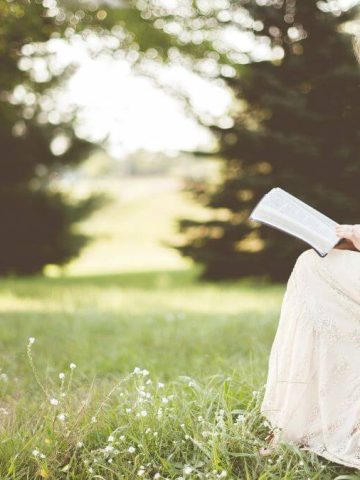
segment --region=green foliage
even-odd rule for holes
[[[249,214],[263,194],[273,187],[281,187],[304,200],[341,223],[357,223],[360,216],[359,197],[360,171],[358,158],[360,146],[359,126],[360,118],[360,70],[353,51],[351,36],[343,31],[342,25],[353,18],[358,10],[341,11],[339,7],[333,12],[323,11],[331,8],[330,3],[302,0],[297,2],[269,2],[262,7],[251,1],[244,4],[253,18],[261,21],[263,28],[257,36],[269,36],[273,47],[281,48],[285,54],[283,59],[253,62],[237,67],[233,61],[228,60],[229,65],[237,68],[238,75],[229,79],[224,78],[239,103],[234,116],[234,126],[225,129],[213,125],[213,130],[218,139],[224,162],[222,181],[217,185],[194,185],[193,190],[198,200],[214,210],[213,219],[206,223],[184,220],[180,224],[188,239],[180,251],[205,266],[205,276],[214,279],[255,275],[268,275],[275,279],[286,279],[298,254],[306,247],[300,242],[265,226],[257,228],[248,220]]]
[[[72,127],[72,119],[74,112],[52,125],[45,117],[55,110],[54,103],[50,112],[44,112],[40,104],[45,101],[51,104],[53,91],[67,72],[52,72],[48,61],[51,56],[46,50],[45,43],[55,35],[62,36],[71,19],[69,10],[57,9],[64,17],[61,21],[51,10],[51,1],[46,8],[41,2],[23,0],[16,2],[0,0],[1,33],[0,38],[0,62],[2,66],[0,76],[0,137],[1,151],[0,206],[0,221],[2,233],[0,239],[0,273],[32,273],[40,271],[45,264],[52,263],[63,264],[77,254],[86,242],[87,238],[74,232],[74,224],[96,207],[96,198],[90,198],[75,205],[52,188],[52,180],[65,166],[78,164],[91,150],[90,144],[75,137]],[[45,61],[46,76],[39,82],[31,65],[36,58]],[[49,144],[58,137],[63,137],[69,146],[60,155],[53,153]]]

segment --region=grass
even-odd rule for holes
[[[144,366],[166,381],[177,375],[198,375],[209,376],[233,369],[247,369],[250,361],[254,370],[263,373],[269,346],[273,334],[283,287],[264,285],[255,287],[249,282],[221,284],[200,284],[193,281],[195,271],[151,272],[132,274],[69,278],[7,279],[0,282],[0,304],[1,324],[0,349],[3,368],[13,376],[23,375],[28,368],[24,353],[24,346],[31,335],[37,338],[37,360],[55,371],[63,369],[68,361],[74,361],[87,376],[99,375],[103,377],[125,373],[137,366]]]
[[[95,478],[114,479],[157,478],[310,479],[359,478],[351,475],[351,471],[285,445],[280,454],[269,459],[260,457],[258,452],[269,429],[259,414],[268,355],[274,333],[284,286],[245,281],[220,284],[195,283],[193,270],[69,278],[3,279],[0,283],[1,336],[0,479],[32,479],[36,478],[81,479]],[[28,343],[29,336],[36,338],[33,344]]]
[[[284,444],[278,453],[270,458],[261,457],[258,452],[265,442],[269,427],[259,413],[266,373],[268,357],[278,318],[284,286],[248,280],[218,284],[196,282],[197,272],[174,251],[165,248],[163,242],[176,240],[174,219],[178,216],[205,215],[179,194],[177,183],[148,178],[128,183],[112,179],[111,188],[115,201],[83,225],[83,229],[98,236],[81,257],[66,270],[67,276],[52,278],[8,278],[0,280],[0,480],[66,479],[71,480],[195,479],[290,480],[360,480],[353,471]],[[59,274],[59,270],[50,269],[48,273]]]

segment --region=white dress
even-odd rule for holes
[[[289,279],[282,306],[279,323],[269,358],[268,376],[261,411],[275,429],[278,440],[293,443],[305,449],[310,450],[334,462],[360,469],[360,252],[334,249],[324,258],[319,257],[315,251],[311,249],[302,253],[298,258]]]

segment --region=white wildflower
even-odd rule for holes
[[[57,416],[58,420],[63,421],[65,421],[66,416],[65,413],[61,413]]]
[[[1,373],[0,375],[0,379],[5,382],[9,381],[8,380],[8,375],[5,373]]]
[[[135,447],[131,446],[128,448],[128,452],[131,453],[135,453],[136,450]]]
[[[59,379],[63,380],[65,378],[65,374],[62,372],[60,372],[59,375]]]
[[[159,382],[158,381],[157,386],[159,389],[164,388],[165,385],[163,384],[165,383]]]
[[[56,398],[51,398],[50,400],[50,404],[54,406],[56,406],[60,403],[59,402]]]
[[[147,416],[147,411],[146,410],[142,410],[140,413],[142,417],[143,417]]]
[[[153,478],[154,478],[154,480],[160,479],[161,478],[161,474],[158,472],[156,473],[155,474]]]
[[[245,416],[243,414],[239,414],[236,419],[236,423],[235,421],[236,424],[242,423],[245,419]]]
[[[77,368],[77,365],[76,364],[72,362],[73,363],[70,363],[69,367],[72,371],[73,370]]]
[[[110,435],[108,438],[108,442],[113,442],[115,439],[113,435]]]
[[[133,371],[134,374],[140,374],[141,373],[141,369],[139,367],[135,367]]]
[[[84,444],[82,443],[84,442],[79,441],[78,443],[77,441],[76,448],[82,448]]]
[[[146,471],[142,468],[140,468],[137,473],[138,476],[143,476],[145,472]]]
[[[97,420],[96,416],[92,416],[91,419],[91,423],[96,423],[97,421]]]
[[[218,476],[218,478],[226,478],[227,476],[227,472],[224,470],[222,470]]]
[[[32,451],[32,455],[35,457],[38,457],[40,453],[37,449],[35,449]]]
[[[162,403],[163,403],[167,404],[169,401],[170,400],[166,397],[162,397]]]
[[[126,413],[131,413],[132,409],[130,408],[126,408]]]
[[[191,466],[187,465],[186,464],[183,470],[183,472],[185,475],[189,475],[193,472],[193,468]]]
[[[29,345],[33,345],[35,341],[35,337],[29,337],[28,342]]]

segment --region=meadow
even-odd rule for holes
[[[52,277],[20,278],[4,278],[0,280],[0,478],[17,480],[42,478],[57,479],[240,479],[349,480],[359,478],[353,470],[334,464],[289,445],[282,445],[277,453],[269,457],[259,456],[259,449],[263,446],[270,427],[259,414],[270,347],[275,331],[285,286],[250,279],[233,282],[213,283],[197,282],[198,270],[177,257],[175,253],[166,253],[156,270],[156,254],[163,256],[155,239],[138,235],[134,241],[137,251],[141,248],[142,262],[128,255],[120,261],[129,263],[122,273],[111,272],[112,256],[107,256],[103,271],[95,274],[89,251],[63,275]],[[161,236],[174,229],[169,219],[174,214],[180,193],[165,189],[147,201],[134,199],[124,213],[131,216],[131,222],[115,222],[123,228],[118,238],[130,238],[136,230],[137,215],[151,224],[155,211]],[[95,225],[113,217],[115,207],[109,204],[109,209],[93,220]],[[91,247],[94,251],[103,252],[110,248],[108,236]],[[113,249],[120,252],[121,242]]]

